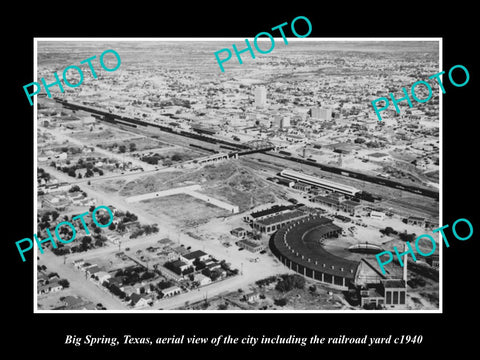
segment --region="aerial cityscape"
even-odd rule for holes
[[[405,243],[440,226],[440,96],[438,86],[429,76],[439,71],[439,41],[292,39],[288,46],[277,46],[274,52],[251,59],[246,53],[242,64],[231,62],[222,73],[212,53],[233,43],[222,40],[141,39],[84,41],[37,39],[37,77],[52,83],[54,74],[75,63],[85,71],[81,87],[49,87],[52,97],[37,95],[36,146],[37,238],[47,239],[47,231],[63,221],[80,224],[74,217],[103,205],[112,210],[113,222],[107,227],[97,226],[91,217],[85,219],[89,234],[78,224],[75,241],[55,247],[45,241],[43,254],[37,251],[35,292],[37,311],[334,311],[437,310],[441,307],[439,245],[429,257],[404,257],[405,267],[396,258],[381,269],[375,255],[385,250],[404,249]],[[420,79],[430,83],[434,91],[431,99],[412,108],[400,101],[400,114],[392,107],[383,112],[379,122],[370,102],[391,92],[401,95],[399,89]],[[121,66],[113,72],[104,71],[97,60],[92,61],[97,78],[80,61],[111,48],[121,56]],[[96,219],[103,225],[110,221],[106,213],[98,212]],[[73,232],[65,226],[59,230],[68,240]],[[419,245],[427,254],[432,245],[425,241]],[[240,49],[244,38],[234,41]],[[72,71],[69,82],[78,81]]]

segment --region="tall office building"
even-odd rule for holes
[[[262,107],[266,106],[266,89],[264,86],[260,86],[255,88],[255,106],[258,107]]]
[[[331,120],[332,116],[332,110],[329,108],[322,108],[316,107],[311,109],[311,115],[312,119],[325,120]]]
[[[275,115],[273,118],[272,125],[273,128],[284,129],[288,127],[290,127],[290,117],[284,117],[279,115]]]

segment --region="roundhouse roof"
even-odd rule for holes
[[[332,220],[322,217],[311,217],[309,218],[300,220],[279,229],[272,239],[272,246],[285,257],[292,261],[312,270],[319,271],[324,273],[354,279],[360,262],[342,258],[331,253],[324,249],[318,239],[329,232],[342,229],[331,222]]]

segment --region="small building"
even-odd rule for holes
[[[301,191],[306,192],[310,191],[312,187],[311,186],[311,185],[300,182],[298,182],[293,185],[293,188]]]
[[[378,220],[384,220],[385,216],[385,213],[376,211],[371,211],[370,213],[370,217]]]
[[[103,284],[104,281],[106,281],[112,277],[108,272],[102,271],[100,271],[95,274],[96,278],[97,277],[100,284]]]
[[[258,301],[260,298],[260,294],[256,292],[250,292],[252,293],[245,294],[243,297],[244,300],[250,303],[252,303]]]
[[[401,307],[405,306],[406,302],[406,285],[404,280],[385,280],[383,282],[385,301],[385,306],[390,308]]]
[[[138,294],[136,293],[132,293],[130,297],[130,305],[136,308],[143,307],[148,305],[148,301],[146,297],[143,295]]]
[[[54,281],[47,284],[42,285],[37,287],[37,293],[38,295],[52,293],[57,292],[63,289],[63,286],[58,283],[58,281]]]
[[[294,187],[295,183],[295,181],[289,179],[281,178],[275,178],[275,179],[277,183],[278,184],[290,187],[290,188]]]
[[[161,290],[161,294],[162,294],[164,298],[167,297],[171,297],[181,293],[181,288],[177,286],[171,286],[173,287],[166,288]]]
[[[194,281],[198,282],[200,286],[204,286],[210,284],[212,281],[209,277],[204,275],[200,273],[199,274],[195,274],[194,279]]]
[[[75,268],[80,269],[81,266],[85,264],[85,263],[84,259],[79,259],[75,260],[71,263],[73,264]]]
[[[386,279],[388,280],[383,280],[378,284],[372,284],[365,286],[360,290],[361,302],[362,307],[367,304],[383,305],[386,308],[401,308],[406,306],[406,290],[405,281],[400,279]]]
[[[102,270],[96,265],[92,265],[94,266],[91,266],[87,269],[86,270],[87,275],[89,276],[96,275],[96,273],[100,272]]]
[[[239,228],[232,229],[230,232],[232,235],[238,238],[242,238],[246,236],[247,234],[247,230],[241,227],[237,227]]]
[[[412,225],[416,225],[420,226],[425,227],[426,223],[426,219],[421,217],[411,216],[407,218],[407,224]]]
[[[171,270],[178,274],[183,274],[181,273],[192,265],[181,260],[176,260],[171,263]]]
[[[204,261],[208,259],[209,257],[210,256],[206,253],[200,250],[195,250],[197,251],[194,251],[184,255],[182,255],[182,259],[190,265],[192,265],[195,260]]]
[[[221,264],[218,262],[216,262],[212,260],[212,261],[207,262],[205,263],[205,267],[211,270],[215,270],[216,269],[221,268]]]
[[[255,242],[255,241],[244,239],[246,240],[241,240],[237,243],[239,247],[243,248],[253,253],[256,253],[261,251],[265,249],[265,245],[259,242]]]
[[[376,306],[384,305],[385,298],[382,289],[379,289],[378,286],[372,286],[370,285],[369,287],[365,287],[360,290],[361,304],[359,304],[363,307],[368,304],[373,304]]]

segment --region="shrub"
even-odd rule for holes
[[[288,302],[286,298],[279,298],[281,299],[276,299],[274,300],[274,304],[278,306],[285,306],[287,303]]]

